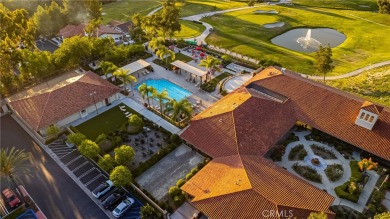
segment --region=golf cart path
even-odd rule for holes
[[[383,62],[377,63],[361,68],[348,73],[336,76],[332,76],[326,77],[326,80],[335,80],[350,77],[358,75],[365,71],[376,68],[384,66],[390,65],[390,59],[389,61],[385,61]],[[306,77],[310,79],[317,80],[322,80],[323,78],[323,76],[309,76],[302,74],[303,77]]]

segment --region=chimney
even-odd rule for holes
[[[365,101],[362,105],[359,113],[355,121],[355,124],[365,128],[369,130],[372,130],[378,119],[380,114],[383,109],[383,107],[378,106],[368,101]]]

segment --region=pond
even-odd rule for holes
[[[286,32],[271,39],[271,42],[276,45],[289,49],[301,52],[313,52],[318,50],[319,45],[327,46],[329,44],[331,48],[335,47],[339,45],[345,41],[346,37],[345,35],[333,29],[327,28],[317,28],[313,29],[305,28],[298,28]]]

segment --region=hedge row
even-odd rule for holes
[[[355,203],[357,203],[359,199],[359,193],[353,194],[349,193],[348,190],[348,186],[350,185],[350,181],[348,181],[343,184],[335,188],[335,191],[338,197],[351,201]]]
[[[155,154],[149,159],[145,162],[139,165],[133,172],[133,177],[135,178],[140,175],[145,171],[151,167],[176,148],[177,146],[173,144],[169,144],[163,148]]]

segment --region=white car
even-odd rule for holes
[[[109,191],[110,191],[113,186],[113,182],[110,180],[108,180],[104,182],[97,187],[92,191],[92,193],[95,198],[99,198],[105,194]]]
[[[119,218],[120,217],[128,210],[134,205],[135,201],[135,200],[129,197],[125,197],[127,198],[124,200],[119,204],[117,206],[112,212],[112,213],[115,218]]]

